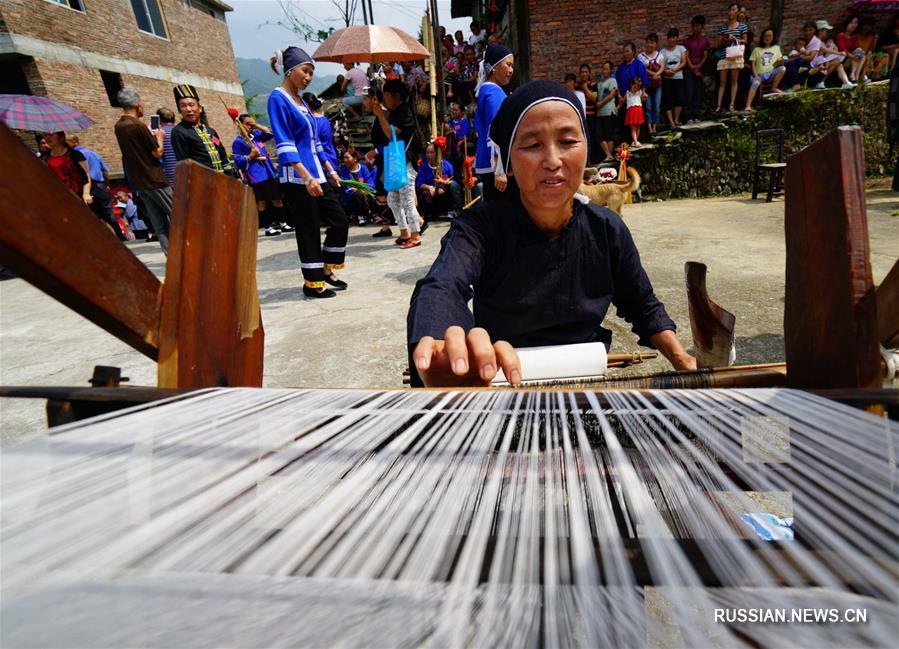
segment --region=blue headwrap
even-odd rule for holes
[[[513,53],[509,48],[499,44],[492,43],[487,45],[483,59],[480,65],[479,76],[475,91],[476,95],[491,73],[501,61],[509,57],[513,56]]]
[[[286,75],[289,71],[298,66],[307,63],[314,65],[314,61],[303,49],[294,46],[290,46],[284,50],[277,50],[275,54],[276,60],[275,69],[279,74]]]

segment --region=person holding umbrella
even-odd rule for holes
[[[332,271],[344,268],[349,220],[338,199],[339,175],[328,160],[319,139],[315,117],[301,96],[313,78],[315,62],[303,49],[293,46],[277,51],[271,59],[272,70],[283,77],[283,82],[270,93],[267,107],[279,161],[281,183],[288,210],[294,219],[300,264],[304,280],[303,293],[308,298],[329,298],[337,295],[325,283],[339,290],[347,289],[347,283],[337,278]],[[320,226],[326,225],[324,246],[321,241]]]
[[[505,87],[510,83],[514,69],[514,59],[512,51],[503,45],[491,43],[487,46],[484,58],[481,64],[478,83],[475,92],[477,100],[477,106],[475,114],[475,129],[478,135],[476,148],[475,171],[483,184],[483,200],[487,202],[498,199],[507,187],[507,179],[497,150],[493,145],[489,134],[492,121],[506,97]]]

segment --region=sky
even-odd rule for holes
[[[296,44],[312,55],[319,44],[302,42],[296,34],[282,27],[272,24],[283,18],[283,13],[277,0],[225,0],[234,10],[225,14],[236,57],[269,59],[276,49]],[[428,4],[426,0],[372,0],[374,23],[398,27],[417,37],[425,9]],[[292,4],[306,14],[307,22],[317,28],[326,29],[332,26],[336,29],[343,27],[340,15],[330,0],[292,0]],[[450,0],[437,0],[438,14],[441,23],[451,35],[458,28],[468,37],[470,18],[450,19]],[[323,63],[316,66],[316,72],[323,74],[336,74],[344,72],[340,64]],[[361,5],[357,9],[357,24],[363,24]]]

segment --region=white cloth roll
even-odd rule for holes
[[[599,342],[566,345],[545,346],[516,349],[521,365],[522,382],[601,376],[607,372],[607,357],[605,345]],[[501,368],[492,383],[509,383]]]

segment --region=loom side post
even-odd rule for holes
[[[252,194],[244,183],[189,161],[182,161],[177,167],[168,259],[163,294],[159,339],[158,385],[162,388],[195,388],[219,386],[262,386],[264,333],[256,283],[257,214]]]
[[[836,129],[789,158],[787,162],[785,208],[786,270],[784,330],[788,388],[877,388],[881,378],[877,330],[877,317],[870,257],[864,188],[863,134],[859,127],[842,126]]]

